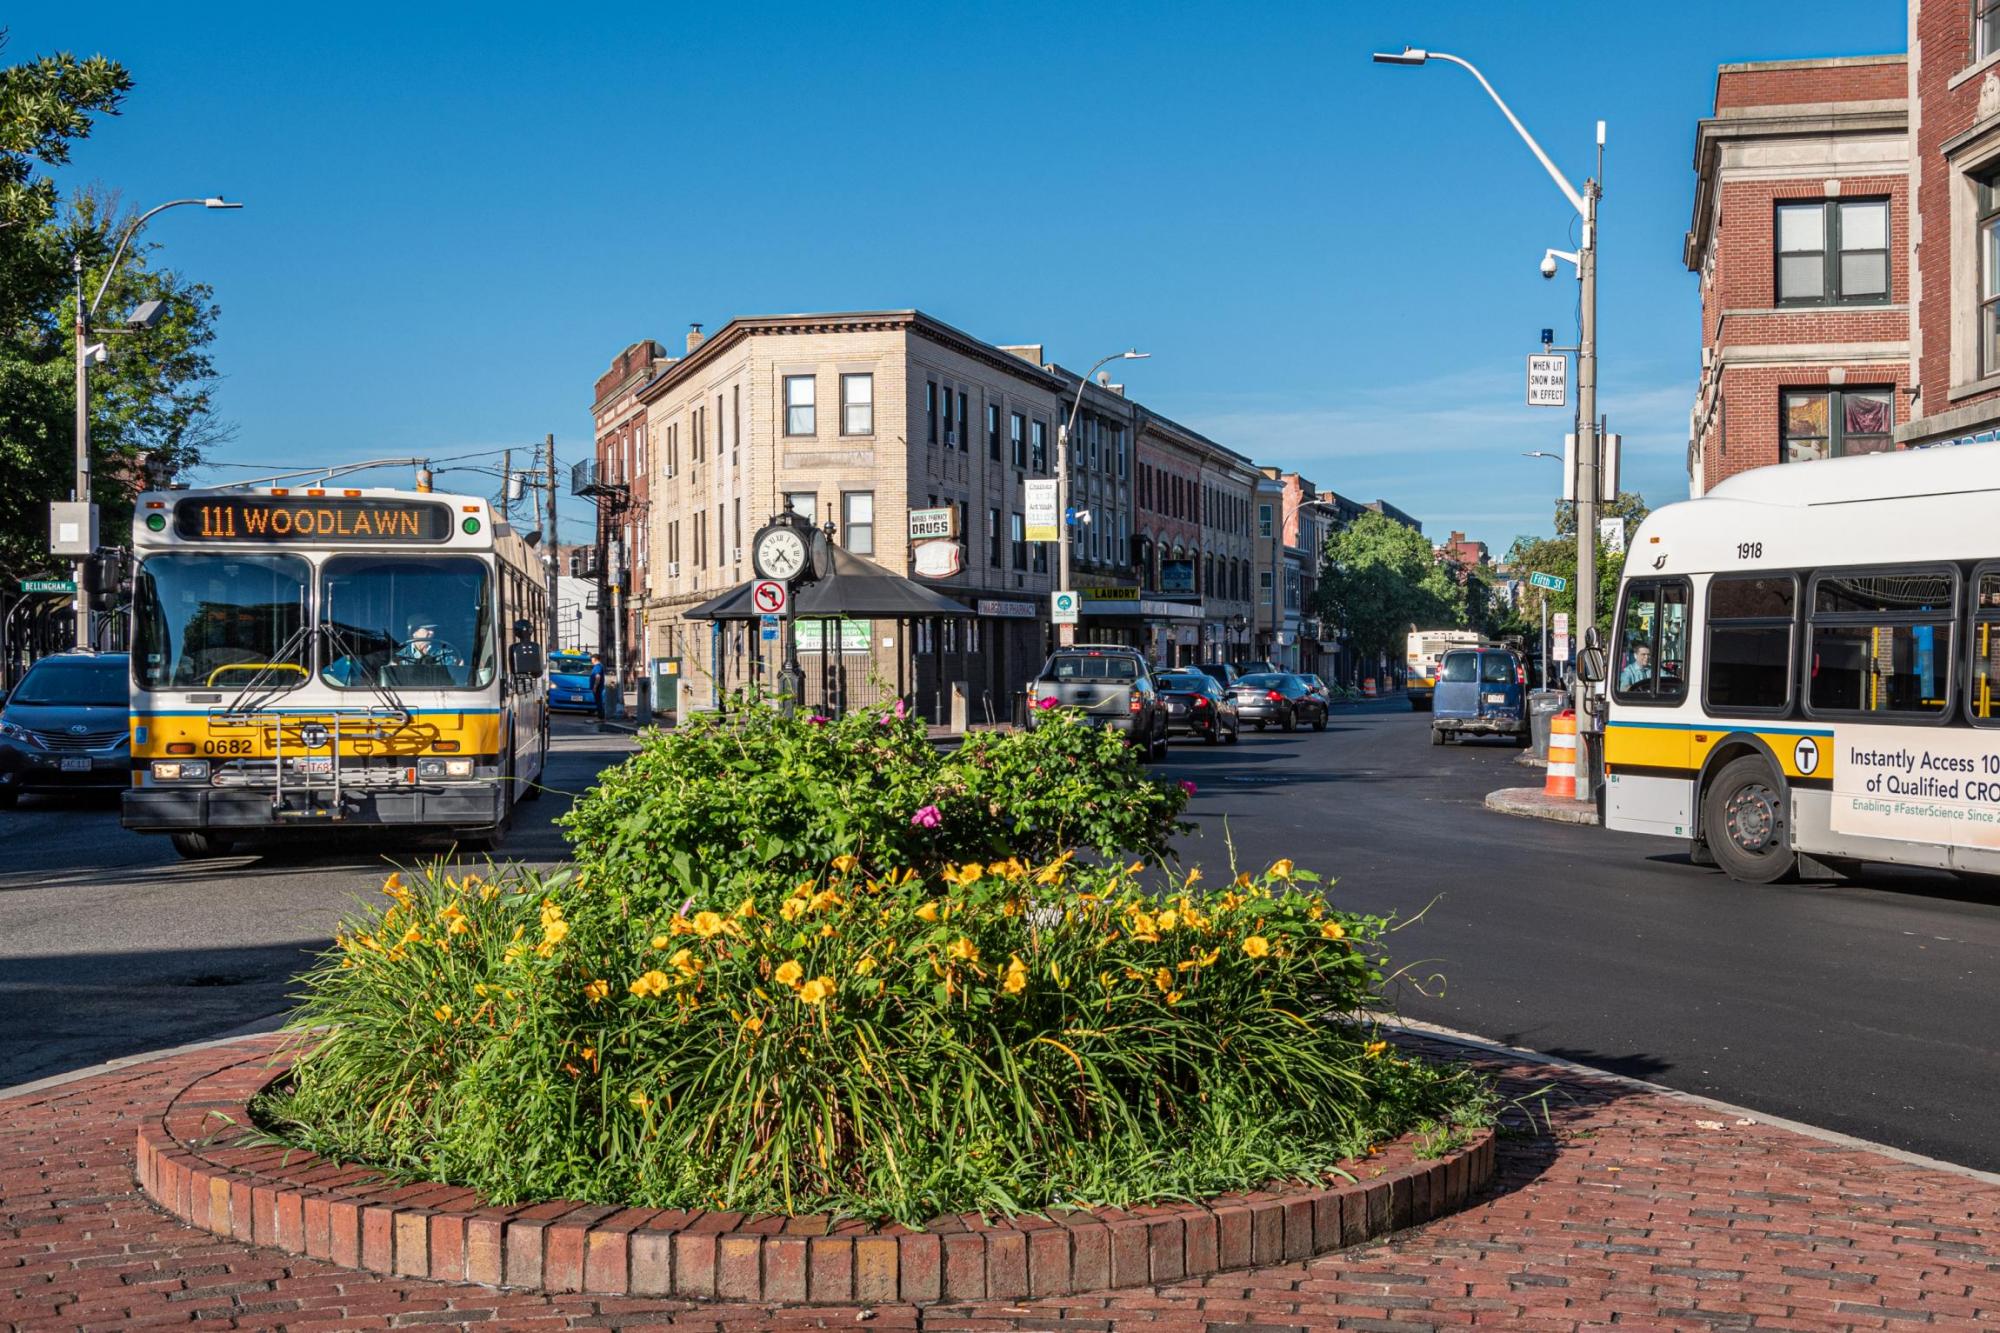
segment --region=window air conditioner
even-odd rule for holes
[[[680,573],[680,561],[670,561],[667,565],[668,577],[678,577]]]

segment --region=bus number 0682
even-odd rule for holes
[[[1762,559],[1762,542],[1744,542],[1738,544],[1737,549],[1738,558],[1742,560]]]
[[[248,739],[205,740],[202,746],[203,753],[213,755],[250,754],[254,743]]]

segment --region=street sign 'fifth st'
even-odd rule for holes
[[[1567,586],[1567,580],[1561,577],[1539,572],[1530,572],[1528,583],[1533,587],[1559,592],[1564,590]]]
[[[1527,357],[1527,406],[1562,407],[1567,405],[1567,357],[1561,354],[1532,354]]]

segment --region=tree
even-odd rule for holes
[[[65,205],[44,169],[69,163],[72,146],[88,137],[102,117],[116,115],[133,82],[123,67],[100,56],[83,59],[60,53],[0,67],[0,580],[48,572],[46,513],[48,502],[70,496],[74,473],[73,254],[84,258],[86,293],[93,295],[130,214],[102,191],[81,191]],[[162,299],[167,307],[151,330],[107,338],[108,359],[92,371],[93,498],[106,507],[102,530],[109,542],[128,529],[131,498],[148,461],[167,469],[185,468],[224,433],[213,411],[214,368],[207,351],[218,314],[207,287],[150,265],[151,246],[133,246],[107,291],[100,315],[120,314],[142,299]]]
[[[1560,611],[1574,618],[1576,610],[1577,543],[1573,508],[1564,502],[1557,503],[1554,538],[1517,537],[1509,551],[1508,561],[1522,579],[1530,572],[1542,572],[1565,578],[1568,585],[1561,591],[1547,594],[1547,607],[1551,616]],[[1598,589],[1596,601],[1596,621],[1607,642],[1624,560],[1618,554],[1599,547],[1598,556]],[[1628,539],[1650,511],[1642,496],[1622,491],[1616,500],[1601,507],[1600,517],[1624,519]],[[1527,626],[1539,635],[1540,593],[1536,593],[1528,603]]]
[[[1365,662],[1384,654],[1400,661],[1410,627],[1439,628],[1464,625],[1466,591],[1448,564],[1438,560],[1429,541],[1419,531],[1373,511],[1363,515],[1329,539],[1320,574],[1318,600],[1321,617],[1341,629]]]

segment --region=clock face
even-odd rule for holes
[[[758,542],[754,552],[754,565],[763,577],[784,581],[791,581],[804,569],[808,554],[805,542],[797,532],[789,528],[777,528],[765,534]]]

